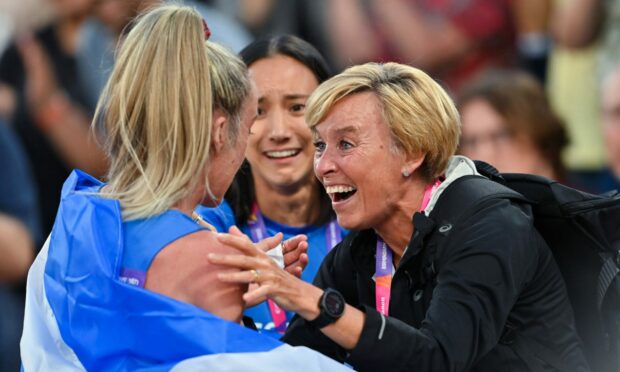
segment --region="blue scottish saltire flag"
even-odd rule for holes
[[[276,340],[215,316],[197,307],[123,283],[118,279],[123,249],[122,226],[120,207],[118,201],[97,197],[96,192],[102,185],[99,181],[79,171],[74,171],[63,186],[61,203],[53,230],[29,272],[24,328],[21,344],[21,356],[24,371],[107,370],[142,370],[146,371],[187,370],[243,371],[248,370],[302,370],[306,371],[349,370],[344,366],[307,348],[291,347]]]

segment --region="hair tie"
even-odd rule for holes
[[[211,32],[205,20],[206,19],[202,19],[203,28],[205,40],[207,40],[210,38],[211,34]]]

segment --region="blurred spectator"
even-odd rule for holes
[[[325,56],[329,63],[333,64],[330,39],[325,26],[328,8],[328,4],[332,0],[214,0],[210,2],[229,15],[237,19],[249,30],[256,39],[262,39],[277,35],[290,34],[296,35],[312,44],[321,54]]]
[[[608,75],[604,80],[602,88],[602,119],[603,133],[605,146],[609,168],[609,171],[603,172],[601,181],[603,190],[620,189],[620,64],[616,64],[616,67]]]
[[[53,0],[59,18],[52,24],[42,29],[32,36],[23,37],[7,49],[0,61],[0,81],[14,89],[14,95],[4,94],[4,97],[16,97],[15,107],[11,108],[11,102],[0,104],[8,113],[13,112],[13,126],[22,142],[30,161],[38,188],[43,233],[50,231],[59,201],[61,187],[71,168],[79,168],[99,176],[105,172],[106,160],[90,129],[90,116],[84,110],[83,92],[78,83],[74,55],[77,39],[77,32],[79,25],[91,8],[93,0]]]
[[[455,91],[465,82],[487,68],[508,65],[514,61],[514,34],[510,4],[508,0],[351,0],[329,1],[329,30],[339,62],[344,66],[369,61],[395,61],[410,64],[425,70],[440,80],[449,88]]]
[[[555,110],[565,121],[571,142],[564,154],[565,163],[571,171],[572,177],[579,178],[576,182],[595,192],[598,191],[598,174],[605,161],[600,122],[600,111],[599,106],[600,98],[597,78],[600,30],[603,19],[603,0],[554,0],[551,16],[551,28],[554,41],[554,45],[550,58],[547,85],[550,100]]]
[[[517,35],[517,49],[520,66],[537,78],[540,82],[544,84],[546,80],[547,66],[547,61],[551,46],[549,31],[549,22],[552,5],[553,0],[519,0],[517,1],[512,1],[512,5]]]
[[[462,118],[462,135],[460,145],[460,153],[473,159],[482,160],[494,166],[501,172],[538,174],[556,180],[565,180],[565,171],[561,158],[561,152],[568,142],[568,138],[562,122],[552,110],[542,87],[537,80],[524,72],[508,71],[495,71],[486,74],[462,89],[458,102]]]
[[[0,185],[0,258],[0,371],[20,371],[19,344],[23,320],[24,303],[23,294],[18,292],[14,287],[24,281],[29,267],[33,257],[35,244],[40,244],[40,230],[34,185],[28,162],[18,140],[8,125],[0,116],[0,177],[2,181]]]
[[[163,0],[99,0],[96,5],[94,15],[85,22],[80,31],[77,54],[80,79],[83,85],[89,107],[93,109],[96,105],[100,94],[103,89],[114,64],[114,52],[122,34],[127,32],[125,28],[136,15],[147,9],[160,4]],[[186,4],[194,6],[203,16],[207,22],[212,34],[210,40],[223,45],[237,53],[251,41],[251,37],[243,27],[225,14],[212,7],[191,1],[185,1]]]

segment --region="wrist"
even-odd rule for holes
[[[343,294],[332,288],[326,288],[320,297],[317,305],[319,309],[319,315],[313,319],[306,319],[306,323],[310,328],[321,329],[339,320],[343,315],[346,308],[346,304]]]
[[[305,288],[302,292],[303,296],[301,297],[302,301],[301,305],[299,309],[296,313],[303,318],[308,321],[316,319],[320,314],[319,301],[324,291],[321,289],[312,285],[309,286],[312,288]]]

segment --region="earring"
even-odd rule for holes
[[[402,174],[404,177],[408,177],[410,176],[410,172],[408,170],[404,170],[402,173]]]

